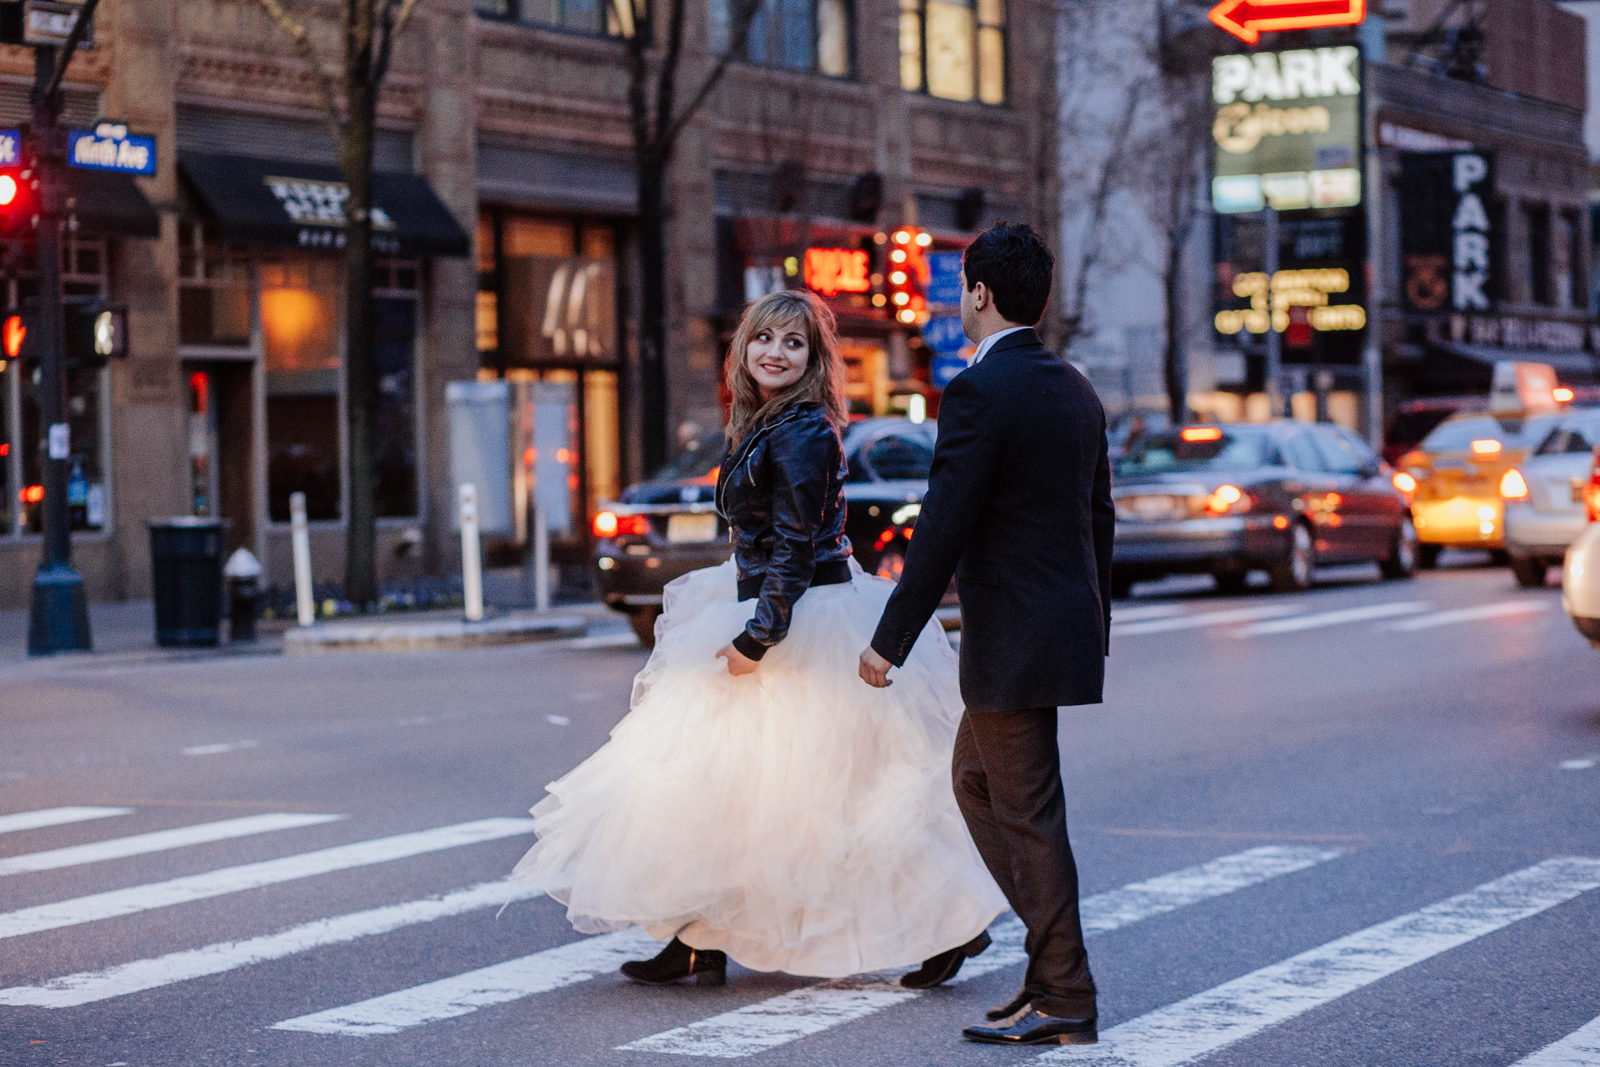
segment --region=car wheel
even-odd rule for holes
[[[1291,527],[1290,542],[1284,557],[1270,567],[1272,587],[1276,592],[1296,592],[1311,588],[1315,565],[1315,550],[1310,532],[1305,525],[1297,523]]]
[[[877,576],[899,583],[904,567],[905,559],[904,553],[900,549],[891,547],[883,551],[879,557],[874,572]]]
[[[1248,590],[1248,571],[1230,571],[1215,572],[1213,576],[1218,592],[1227,595],[1242,595]]]
[[[1417,547],[1417,568],[1424,570],[1431,570],[1437,567],[1442,546],[1435,544],[1419,543]]]
[[[1543,588],[1548,567],[1544,560],[1534,557],[1525,557],[1512,555],[1510,559],[1510,568],[1518,586],[1522,588]]]
[[[645,648],[653,648],[655,643],[655,623],[661,613],[661,608],[647,607],[631,613],[629,617],[629,621],[641,646]]]
[[[1496,549],[1490,551],[1490,565],[1496,567],[1508,566],[1511,561],[1511,555],[1504,549]]]
[[[1402,516],[1401,522],[1395,533],[1388,557],[1379,564],[1384,578],[1392,580],[1408,579],[1412,577],[1417,569],[1419,548],[1413,523],[1409,517]]]

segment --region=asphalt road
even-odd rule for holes
[[[753,1065],[977,1065],[1033,1062],[1041,1052],[965,1045],[958,1030],[1013,993],[1022,972],[1005,927],[958,984],[911,998],[880,976],[833,984],[732,969],[727,987],[642,989],[617,978],[615,962],[638,952],[636,935],[578,936],[547,898],[507,899],[501,878],[529,844],[525,815],[545,784],[594,751],[620,716],[644,652],[606,634],[585,641],[459,653],[101,665],[83,660],[0,666],[0,1065],[610,1065],[683,1067],[684,1058],[744,1058]],[[1518,591],[1505,571],[1467,567],[1388,584],[1361,570],[1332,575],[1307,595],[1216,597],[1201,582],[1139,587],[1118,609],[1106,704],[1063,713],[1064,771],[1101,999],[1102,1044],[1040,1062],[1242,1065],[1600,1064],[1600,1025],[1569,1038],[1600,1014],[1600,655],[1573,632],[1554,590]]]

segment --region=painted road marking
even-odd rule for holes
[[[55,869],[163,851],[187,846],[324,823],[344,819],[344,815],[271,813],[148,833],[0,859],[0,877]]]
[[[1331,611],[1246,625],[1232,632],[1238,638],[1289,633],[1325,627],[1373,620],[1426,611],[1433,606],[1428,602],[1393,602]]]
[[[1568,857],[1548,860],[1449,899],[1336,940],[1102,1032],[1099,1045],[1064,1047],[1042,1054],[1033,1062],[1098,1064],[1102,1067],[1170,1067],[1190,1063],[1409,967],[1570,900],[1600,885],[1600,860]]]
[[[1516,1062],[1512,1067],[1600,1067],[1600,1018],[1597,1018],[1566,1037]]]
[[[1590,769],[1596,766],[1597,761],[1592,758],[1581,758],[1577,759],[1570,759],[1562,761],[1559,767],[1564,770],[1583,770]]]
[[[1114,623],[1128,623],[1151,619],[1168,617],[1181,614],[1187,609],[1181,604],[1158,604],[1153,605],[1122,608],[1113,606],[1112,614]]]
[[[128,807],[60,807],[0,816],[0,833],[6,833],[131,814],[136,810]]]
[[[750,1056],[865,1017],[922,995],[879,975],[829,982],[804,988],[620,1046],[622,1050],[727,1058]],[[1341,855],[1341,849],[1264,846],[1083,899],[1080,909],[1086,935],[1103,933],[1309,867]],[[1026,962],[1025,926],[1014,918],[993,927],[991,948],[966,963],[953,982],[963,982]]]
[[[518,900],[541,896],[542,890],[530,884],[497,880],[468,887],[437,897],[397,904],[310,922],[278,932],[241,941],[230,941],[135,961],[94,972],[82,972],[47,981],[41,985],[0,989],[0,1005],[62,1008],[106,1000],[294,955],[314,948],[343,943]]]
[[[1380,628],[1387,630],[1411,632],[1457,623],[1478,621],[1507,616],[1540,612],[1550,607],[1554,602],[1543,600],[1506,601],[1466,608],[1442,611],[1386,624]]]
[[[1280,603],[1214,611],[1112,626],[1112,635],[1130,636],[1237,623],[1244,623],[1296,614],[1304,609],[1300,605]]]
[[[626,960],[652,956],[661,950],[659,944],[642,931],[631,930],[594,937],[480,969],[351,1004],[279,1022],[273,1029],[314,1033],[364,1036],[394,1033],[429,1022],[466,1015],[484,1007],[504,1003],[614,973]]]
[[[62,901],[0,914],[0,939],[126,915],[431,852],[531,833],[534,820],[523,818],[493,818],[366,841]]]
[[[182,749],[182,754],[186,756],[200,756],[227,753],[242,750],[253,749],[259,746],[259,742],[254,740],[243,740],[235,742],[211,744],[187,747]]]

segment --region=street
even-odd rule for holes
[[[103,663],[81,658],[0,665],[0,1063],[22,1065],[624,1065],[681,1064],[685,1055],[776,1065],[1045,1064],[1511,1065],[1566,1037],[1600,1015],[1600,827],[1600,655],[1574,632],[1554,589],[1518,590],[1505,569],[1457,565],[1403,582],[1378,582],[1376,567],[1331,571],[1306,595],[1218,597],[1204,580],[1141,587],[1116,606],[1106,703],[1062,712],[1063,772],[1100,1004],[1100,1045],[1044,1051],[967,1045],[958,1032],[1015,991],[1022,975],[1020,933],[1008,914],[995,924],[995,944],[946,988],[911,994],[883,975],[830,983],[731,968],[726,988],[632,986],[615,974],[619,962],[654,953],[643,934],[576,935],[554,902],[500,881],[531,842],[527,811],[550,782],[595,750],[625,711],[632,677],[646,659],[620,619],[576,640],[463,652]]]

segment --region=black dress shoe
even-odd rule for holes
[[[1008,1028],[974,1026],[963,1029],[963,1036],[973,1042],[1013,1045],[1070,1044],[1097,1044],[1097,1018],[1074,1019],[1051,1016],[1041,1011],[1029,1011]]]
[[[938,954],[924,961],[920,969],[902,976],[900,983],[903,987],[911,989],[926,989],[935,987],[953,978],[959,971],[965,959],[979,955],[991,945],[991,939],[986,930],[964,945]]]
[[[985,1014],[986,1019],[992,1022],[1001,1023],[1004,1027],[1008,1027],[1031,1008],[1031,995],[1023,988],[1009,1003],[989,1009]]]
[[[721,950],[696,950],[674,937],[658,955],[651,960],[626,962],[620,966],[621,973],[635,982],[653,986],[667,985],[693,976],[698,985],[723,986],[726,980],[727,956]]]

